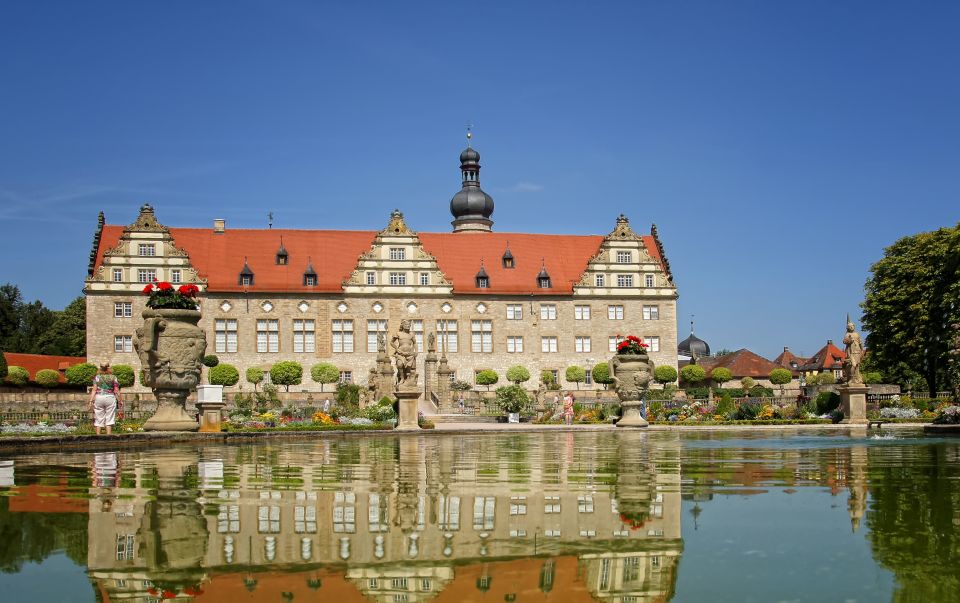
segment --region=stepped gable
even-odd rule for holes
[[[766,379],[774,369],[780,368],[777,364],[747,349],[742,349],[723,356],[698,359],[698,363],[708,375],[714,368],[723,367],[730,370],[734,378],[752,377]]]

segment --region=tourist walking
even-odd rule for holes
[[[565,423],[567,425],[572,425],[574,416],[574,398],[572,392],[568,391],[566,395],[563,399],[563,411]]]
[[[117,409],[122,403],[119,383],[117,379],[112,373],[109,363],[99,365],[98,373],[94,378],[89,400],[89,406],[94,415],[94,424],[96,435],[101,434],[101,429],[105,429],[107,434],[111,434],[113,426],[116,420]]]

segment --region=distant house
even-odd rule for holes
[[[843,377],[842,366],[846,356],[845,352],[834,345],[833,340],[828,340],[826,345],[799,367],[800,372],[805,379],[824,372],[832,372],[838,381]]]
[[[745,377],[752,377],[760,386],[771,387],[769,376],[774,369],[780,368],[779,365],[747,349],[740,350],[721,356],[698,359],[697,364],[701,366],[708,376],[714,368],[722,367],[730,370],[735,382]]]
[[[45,369],[51,369],[59,372],[61,383],[65,382],[65,370],[71,366],[86,362],[86,357],[55,356],[51,355],[27,354],[3,352],[8,366],[18,366],[26,369],[29,374],[29,380],[34,381],[38,371]]]
[[[782,353],[775,358],[773,362],[780,367],[791,371],[794,378],[798,378],[801,373],[800,367],[808,363],[810,359],[797,356],[791,352],[787,346],[784,346]]]

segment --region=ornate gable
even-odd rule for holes
[[[622,214],[617,218],[614,229],[605,237],[596,253],[589,261],[586,268],[574,288],[574,295],[598,295],[622,297],[647,296],[652,297],[665,296],[676,297],[676,291],[669,274],[659,260],[652,256],[642,236],[638,235],[632,228],[627,217]]]
[[[407,226],[403,214],[398,210],[394,210],[386,227],[378,232],[369,250],[360,254],[357,264],[349,278],[343,281],[342,285],[345,292],[356,293],[432,294],[447,295],[452,292],[452,284],[439,268],[435,257],[424,249],[418,233]]]

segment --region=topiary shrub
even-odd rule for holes
[[[593,367],[591,372],[593,380],[596,383],[604,385],[605,387],[612,383],[609,372],[609,362],[601,362]],[[657,371],[661,368],[673,368],[671,367],[657,367]],[[674,369],[674,375],[677,373]]]
[[[772,384],[781,386],[781,394],[783,391],[783,386],[791,382],[793,378],[792,373],[788,370],[784,368],[778,368],[771,371],[769,375],[769,379]]]
[[[817,375],[817,383],[821,385],[831,385],[836,383],[836,378],[833,372],[824,372]]]
[[[829,414],[840,406],[841,398],[837,393],[825,391],[818,394],[814,402],[816,409],[816,413],[819,415]]]
[[[489,386],[497,383],[499,379],[498,374],[493,369],[485,369],[478,372],[475,377],[477,385],[487,386],[487,390],[489,391]]]
[[[731,417],[735,411],[735,407],[731,395],[728,393],[723,393],[715,409],[714,414],[721,415],[725,418]]]
[[[302,381],[303,369],[301,364],[295,361],[281,361],[276,363],[271,367],[270,372],[271,382],[276,385],[285,387],[288,393],[290,385],[299,385]]]
[[[556,390],[560,388],[556,380],[552,371],[548,370],[542,370],[540,375],[540,379],[544,386],[548,390]]]
[[[662,365],[655,368],[654,373],[654,380],[664,386],[677,380],[678,374],[677,370],[673,366],[667,365]]]
[[[747,376],[740,379],[741,387],[744,391],[748,391],[756,385],[756,381],[751,377]]]
[[[710,379],[722,387],[723,383],[730,381],[733,377],[732,372],[728,368],[722,367],[715,367],[710,374]]]
[[[202,360],[202,364],[210,368],[217,366],[219,363],[219,358],[215,355],[211,354],[209,355],[205,355]]]
[[[29,373],[25,368],[13,365],[8,367],[6,379],[10,384],[20,387],[26,385],[29,380]]]
[[[516,365],[509,368],[506,373],[507,380],[518,385],[529,380],[531,376],[529,370],[523,366],[519,365]]]
[[[233,365],[224,363],[217,365],[209,369],[208,377],[209,383],[213,385],[232,386],[238,382],[240,377],[238,369]]]
[[[65,374],[66,380],[68,384],[76,386],[87,386],[91,385],[94,377],[98,370],[96,366],[90,363],[81,363],[67,368]]]
[[[683,367],[680,372],[681,377],[684,383],[689,386],[694,386],[704,381],[706,377],[706,374],[703,368],[697,365],[692,365],[692,364]]]
[[[580,388],[580,383],[585,382],[586,370],[582,367],[574,365],[566,368],[565,377],[568,382],[576,383],[578,391]]]
[[[519,413],[527,411],[531,403],[531,399],[522,386],[515,384],[509,386],[499,387],[496,391],[496,400],[500,408],[507,413]]]
[[[135,382],[135,374],[134,369],[129,365],[119,364],[113,366],[112,369],[114,375],[119,383],[120,387],[124,388],[133,386]]]
[[[246,370],[245,375],[247,382],[251,383],[254,387],[255,391],[259,383],[263,382],[264,376],[264,372],[262,368],[256,367],[251,367]]]
[[[43,369],[36,372],[34,379],[39,386],[46,388],[53,388],[58,386],[60,375],[58,371],[50,369]]]
[[[312,380],[317,383],[321,384],[321,392],[323,392],[325,384],[335,383],[339,380],[340,372],[337,366],[330,363],[320,363],[312,366],[310,371]]]

